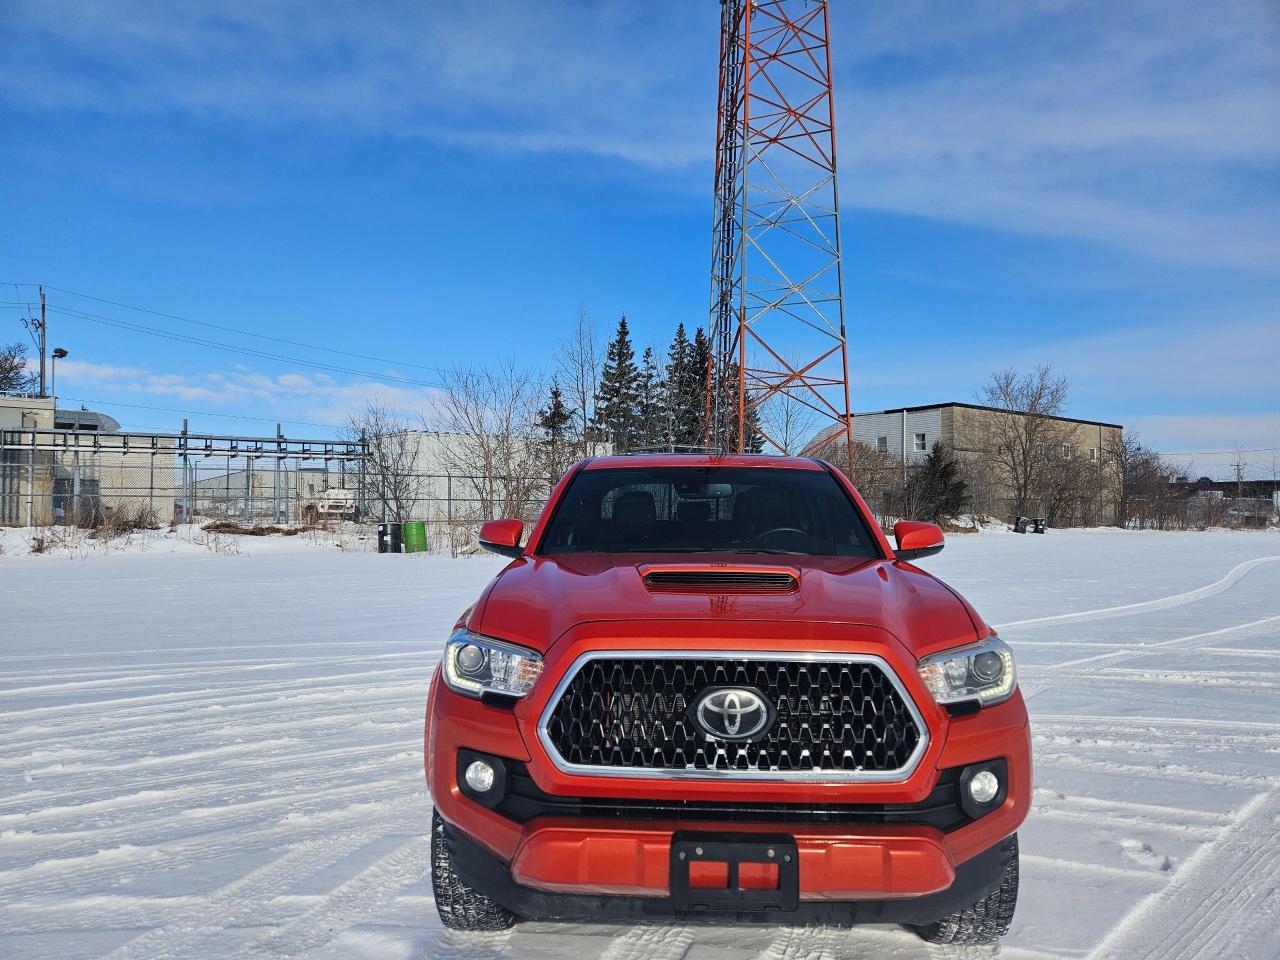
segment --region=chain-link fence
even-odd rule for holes
[[[444,472],[408,473],[393,479],[394,494],[367,459],[363,443],[196,435],[98,434],[93,432],[25,429],[0,431],[0,525],[40,527],[63,525],[83,527],[151,528],[184,522],[215,522],[237,527],[310,526],[416,520],[428,523],[433,543],[459,547],[470,541],[478,524],[502,513],[533,521],[546,503],[556,477],[485,477]]]
[[[538,517],[558,477],[488,476],[443,470],[402,471],[387,477],[361,441],[321,441],[181,434],[125,434],[23,429],[0,431],[0,524],[12,526],[155,527],[177,522],[219,522],[246,527],[425,521],[433,543],[459,548],[473,540],[476,526],[487,519],[508,515],[530,522]],[[1276,522],[1275,498],[1194,495],[1163,483],[1155,495],[1122,499],[1119,475],[1107,465],[1087,464],[1073,484],[1063,483],[1020,504],[984,464],[969,456],[959,462],[958,477],[967,484],[961,511],[1011,521],[1016,514],[1047,517],[1052,526],[1120,525],[1174,529],[1226,526],[1259,527]],[[855,482],[874,513],[883,521],[929,516],[929,486],[921,483],[921,465],[880,461],[853,465]]]

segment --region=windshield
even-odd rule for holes
[[[878,556],[875,544],[861,514],[835,478],[824,470],[701,466],[583,470],[575,476],[552,516],[537,552],[544,554],[619,552],[717,552],[771,553],[819,556]]]

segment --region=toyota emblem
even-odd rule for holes
[[[691,715],[700,729],[714,739],[737,742],[743,742],[755,739],[770,727],[774,718],[774,707],[757,689],[742,687],[718,687],[705,690],[691,705]]]

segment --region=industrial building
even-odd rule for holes
[[[937,441],[950,450],[963,467],[974,511],[1005,516],[1016,510],[1016,499],[997,452],[1000,435],[1017,435],[1017,421],[1029,415],[974,403],[952,402],[938,404],[901,407],[852,415],[853,441],[876,454],[857,481],[873,497],[895,478],[902,479],[923,462]],[[1057,426],[1052,432],[1053,448],[1028,452],[1038,460],[1083,467],[1072,472],[1090,492],[1075,499],[1088,502],[1084,519],[1094,523],[1111,523],[1115,516],[1115,500],[1120,494],[1115,457],[1124,430],[1121,424],[1058,416],[1045,418]],[[843,458],[843,427],[837,423],[818,434],[806,449],[839,463]],[[1035,506],[1024,504],[1021,509],[1038,510]]]
[[[1020,417],[1025,415],[961,401],[934,405],[915,406],[853,414],[853,440],[910,465],[923,461],[934,443],[940,441],[959,456],[982,456],[997,418]],[[1049,417],[1065,427],[1071,455],[1081,455],[1096,463],[1119,443],[1123,428],[1120,424],[1064,417]],[[817,447],[831,434],[840,432],[840,425],[835,425],[820,433],[810,447]]]
[[[166,522],[172,514],[175,485],[176,446],[170,437],[120,433],[120,424],[111,417],[94,411],[58,408],[53,397],[0,396],[0,524],[35,526],[73,522],[89,526],[124,511],[144,511]]]

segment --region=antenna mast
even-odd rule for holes
[[[710,329],[712,354],[707,383],[708,442],[724,450],[746,451],[763,441],[782,449],[759,424],[756,414],[762,405],[782,395],[823,415],[838,426],[827,432],[821,447],[843,440],[848,457],[853,451],[836,171],[836,146],[827,0],[722,0]]]

